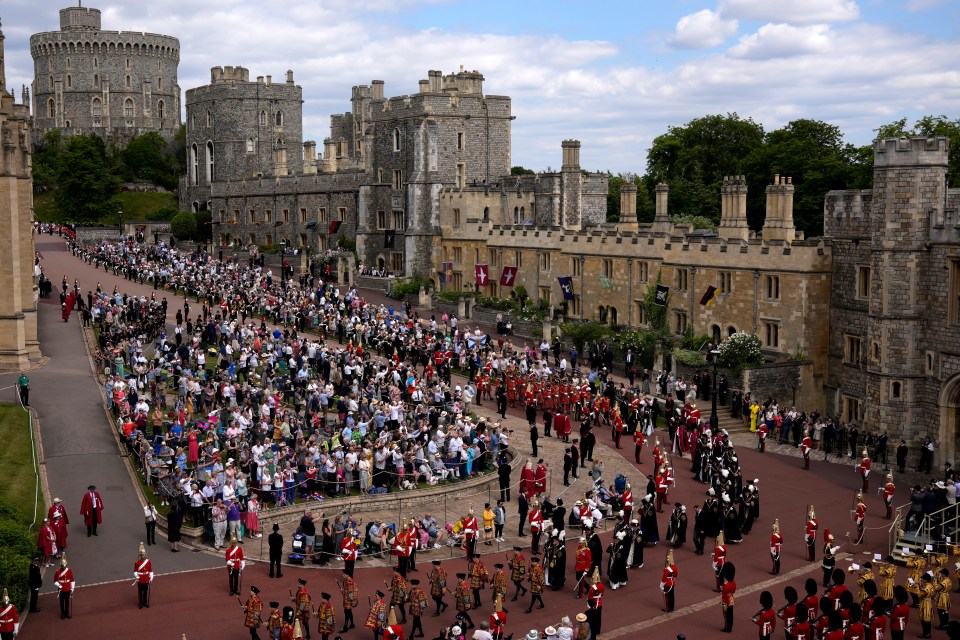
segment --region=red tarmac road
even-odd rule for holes
[[[761,517],[742,544],[728,546],[728,559],[736,564],[738,587],[734,634],[721,637],[721,614],[709,555],[696,556],[691,541],[675,552],[679,573],[675,613],[663,614],[658,585],[666,549],[662,543],[646,550],[644,568],[630,571],[629,585],[614,592],[608,588],[604,600],[603,639],[635,634],[666,640],[684,632],[687,638],[756,638],[756,629],[748,619],[757,611],[760,590],[772,591],[777,609],[783,604],[783,588],[790,583],[802,594],[804,581],[809,575],[820,579],[819,562],[807,563],[802,537],[807,503],[814,503],[822,528],[829,528],[852,560],[840,559],[838,567],[869,559],[874,552],[887,554],[887,522],[882,519],[882,502],[874,492],[867,496],[868,511],[866,545],[855,548],[844,535],[854,529],[849,510],[860,480],[850,467],[816,462],[812,471],[803,472],[797,459],[740,448],[738,452],[745,479],[760,478]],[[94,586],[81,586],[75,594],[73,619],[60,621],[54,593],[40,597],[40,613],[30,615],[22,631],[23,640],[63,637],[79,640],[130,637],[173,640],[182,638],[212,640],[249,637],[237,599],[228,596],[225,568],[164,574],[178,569],[163,542],[149,551],[157,573],[149,609],[137,610],[132,574],[136,544],[128,544],[101,552],[105,562],[115,566],[129,564],[130,578]],[[564,591],[544,593],[545,609],[524,614],[528,601],[508,602],[508,631],[518,639],[534,628],[542,629],[585,609],[585,600],[574,600],[572,560],[576,542],[572,535],[568,543],[567,581]],[[243,579],[244,600],[251,583],[259,587],[265,604],[272,600],[289,603],[288,590],[295,589],[298,576],[306,578],[315,601],[322,590],[333,594],[338,626],[343,620],[336,584],[337,571],[285,567],[283,580],[269,579],[264,564],[248,566]],[[688,460],[674,458],[678,481],[669,498],[687,505],[691,520],[687,539],[692,538],[693,505],[701,503],[706,487],[691,478]],[[358,629],[344,634],[344,639],[372,637],[362,626],[368,610],[365,596],[374,592],[391,573],[385,568],[357,569],[356,578],[361,591],[361,605],[355,613]],[[106,291],[116,283],[125,291],[140,290],[133,284],[75,261],[77,266],[67,274],[79,276],[84,292],[100,281]],[[780,577],[771,576],[768,548],[770,525],[778,517],[785,540]],[[429,638],[454,620],[452,605],[441,618],[425,617],[424,626]],[[650,449],[645,447],[642,465],[632,480],[636,494],[643,490],[645,474],[653,472]],[[431,554],[423,553],[417,562],[421,571],[411,575],[425,582]],[[476,624],[492,611],[487,590],[480,610],[472,613]],[[450,576],[465,569],[465,560],[445,560]],[[906,488],[901,482],[895,504],[906,502]],[[609,430],[600,428],[597,437],[603,445],[609,442]],[[503,556],[483,556],[489,570],[497,559],[506,562]],[[516,526],[516,514],[510,507],[507,527]],[[660,521],[661,536],[666,531],[666,511]],[[619,451],[632,458],[632,447]],[[910,627],[920,629],[915,614]],[[598,446],[605,456],[615,452]],[[58,282],[59,270],[49,273]],[[79,584],[85,585],[85,576],[78,576]],[[609,543],[609,531],[601,537]]]

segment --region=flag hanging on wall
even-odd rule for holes
[[[612,280],[608,277],[603,274],[597,274],[602,288],[612,288]]]
[[[712,302],[718,295],[719,291],[715,286],[709,285],[700,300],[700,304],[709,307]]]
[[[453,262],[443,262],[441,272],[444,281],[448,283],[452,282],[453,276]]]
[[[384,241],[384,248],[390,249],[394,248],[395,230],[385,230]]]
[[[654,302],[657,305],[662,306],[666,306],[669,293],[669,287],[661,284],[657,284],[656,287]]]
[[[566,276],[568,277],[558,277],[559,284],[562,291],[564,301],[570,301],[574,299],[572,277]]]
[[[481,286],[486,286],[489,282],[488,273],[489,275],[489,266],[485,264],[476,264],[475,267],[475,281],[476,285]]]
[[[506,286],[513,287],[515,284],[515,280],[518,267],[514,266],[504,266],[502,272],[500,282],[501,286]]]
[[[336,220],[332,220],[329,225],[328,235],[335,235],[340,227],[343,221]]]

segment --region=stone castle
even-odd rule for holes
[[[50,130],[61,130],[67,134],[93,134],[123,143],[150,130],[171,138],[180,126],[180,89],[177,78],[180,49],[177,38],[156,34],[102,30],[100,9],[79,7],[60,9],[60,31],[39,33],[30,37],[30,49],[34,64],[33,98],[34,130],[38,138]]]
[[[960,190],[947,188],[947,142],[943,138],[884,140],[876,142],[874,188],[863,191],[838,191],[825,194],[825,235],[806,239],[793,228],[793,180],[775,175],[766,190],[767,213],[761,230],[747,227],[747,189],[742,176],[729,176],[721,187],[721,220],[717,231],[697,231],[670,221],[668,184],[656,186],[656,218],[646,225],[636,219],[636,191],[629,183],[621,191],[621,222],[606,223],[607,178],[580,168],[580,141],[563,140],[560,171],[511,177],[511,99],[485,94],[479,71],[429,72],[414,94],[386,97],[384,81],[353,87],[350,112],[331,116],[330,134],[321,144],[302,138],[302,92],[289,70],[281,83],[265,75],[252,80],[245,67],[214,67],[209,84],[186,91],[188,169],[180,190],[181,208],[213,213],[216,242],[224,246],[275,245],[321,251],[354,241],[360,261],[400,276],[429,276],[437,287],[503,297],[522,284],[531,296],[557,306],[564,302],[557,277],[572,277],[574,298],[565,304],[568,317],[633,328],[647,327],[645,294],[658,280],[670,287],[669,322],[678,334],[689,328],[718,340],[740,330],[758,334],[769,357],[806,363],[776,386],[780,402],[823,411],[912,441],[926,434],[941,443],[940,460],[956,458],[960,421],[960,223]],[[124,88],[126,64],[174,62],[165,72],[175,106],[176,40],[138,34],[112,34],[106,43],[94,36],[100,19],[86,10],[62,12],[62,32],[33,36],[32,48],[45,54],[33,86],[38,128],[87,128],[90,94],[79,116],[61,106],[67,68],[96,69],[112,51],[110,84],[111,114],[117,114],[116,83]],[[140,84],[129,98],[157,97],[158,85]],[[490,281],[480,288],[474,284],[475,265],[488,265]],[[498,284],[504,267],[518,268],[514,287]],[[720,290],[711,306],[698,304],[707,285]],[[122,127],[156,126],[147,120]],[[58,67],[52,78],[43,67]],[[39,87],[54,87],[49,97]]]
[[[4,248],[3,259],[0,263],[0,362],[0,370],[26,369],[41,356],[37,331],[37,292],[34,285],[34,271],[33,204],[31,118],[25,89],[22,104],[16,104],[14,96],[7,91],[4,61],[4,35],[0,30],[0,143],[2,150],[0,157],[0,247]]]

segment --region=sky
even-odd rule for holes
[[[736,112],[774,130],[797,118],[819,119],[839,126],[851,144],[868,144],[881,124],[932,114],[960,118],[960,0],[574,0],[312,0],[215,0],[104,0],[94,3],[83,4],[101,9],[104,30],[143,31],[178,37],[182,49],[178,80],[182,91],[210,82],[211,66],[245,66],[254,77],[268,74],[281,81],[290,68],[304,92],[304,138],[320,142],[329,135],[329,115],[349,111],[351,87],[384,79],[387,97],[415,93],[430,68],[453,73],[461,67],[483,73],[485,94],[511,96],[514,116],[512,163],[540,171],[560,168],[562,139],[581,140],[581,164],[585,169],[644,174],[647,151],[655,137],[703,115]],[[3,0],[0,9],[4,35],[7,84],[19,101],[21,87],[34,77],[28,37],[34,33],[59,30],[59,9],[72,3],[53,0]]]

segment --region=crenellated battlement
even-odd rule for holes
[[[927,138],[916,137],[912,138],[890,138],[874,141],[874,169],[899,166],[947,166],[949,139],[944,136]]]

